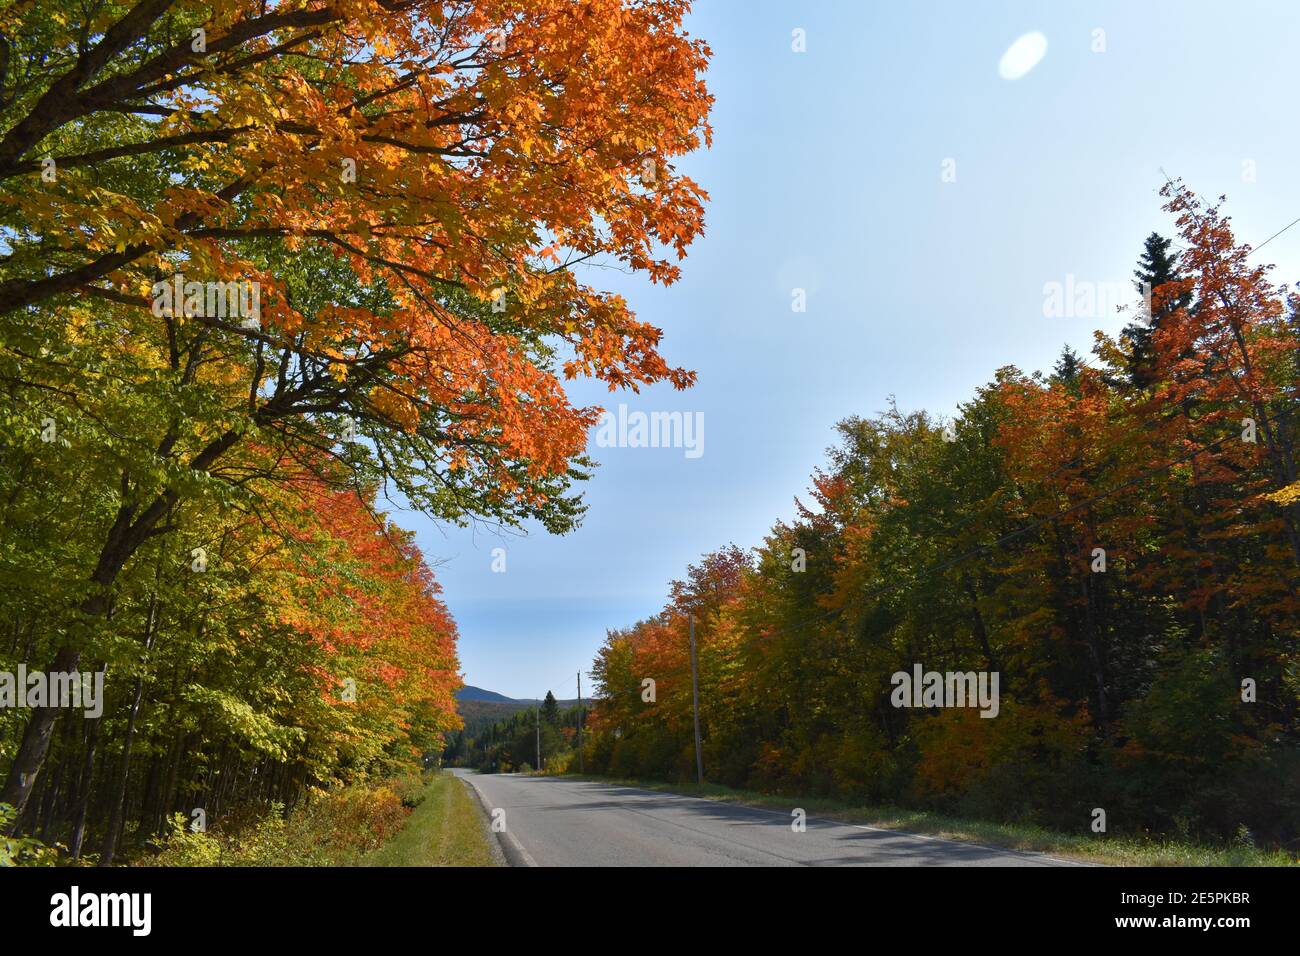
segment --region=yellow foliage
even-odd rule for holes
[[[1265,496],[1268,500],[1280,505],[1286,506],[1300,502],[1300,481],[1297,481],[1277,491]]]

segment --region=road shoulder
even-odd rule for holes
[[[534,867],[538,865],[518,840],[505,827],[496,831],[492,830],[491,821],[493,810],[498,808],[493,807],[488,799],[472,778],[473,771],[463,770],[454,774],[457,780],[473,794],[480,809],[482,825],[487,829],[493,851],[500,861],[499,865],[508,865],[514,867]]]

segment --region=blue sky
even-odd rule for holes
[[[559,539],[534,528],[525,537],[446,527],[411,513],[395,516],[418,536],[460,627],[465,681],[516,697],[573,696],[576,671],[587,671],[608,627],[629,625],[661,608],[669,583],[702,554],[725,544],[757,545],[775,520],[790,517],[841,418],[883,410],[893,395],[901,408],[949,415],[1002,365],[1048,369],[1065,343],[1087,354],[1095,327],[1116,332],[1123,316],[1045,318],[1043,285],[1053,281],[1127,282],[1148,232],[1173,233],[1157,193],[1163,169],[1205,196],[1225,194],[1239,239],[1259,243],[1300,216],[1300,140],[1289,107],[1300,69],[1293,52],[1299,11],[1289,3],[759,3],[699,2],[688,27],[713,48],[714,147],[679,164],[710,193],[706,235],[693,247],[680,282],[666,290],[616,270],[589,270],[583,280],[625,295],[641,317],[663,328],[668,359],[699,371],[698,387],[684,394],[665,387],[617,397],[584,382],[570,388],[576,402],[637,410],[703,412],[705,453],[694,459],[673,448],[591,448],[601,466],[587,486],[588,515],[581,530]],[[1047,37],[1048,51],[1036,68],[1016,81],[999,77],[998,60],[1017,38],[1033,30]],[[1300,279],[1300,226],[1272,241],[1260,258],[1278,263],[1278,282]],[[806,289],[807,312],[792,312],[792,289]],[[506,573],[493,573],[493,550],[506,548]],[[806,53],[790,49],[795,28],[806,31]],[[943,182],[944,161],[955,160],[956,181]],[[1095,29],[1105,30],[1105,52],[1094,52]]]

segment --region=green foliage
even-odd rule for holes
[[[58,847],[47,846],[39,840],[31,837],[7,835],[17,815],[16,811],[11,805],[0,803],[0,867],[25,866],[55,866],[58,859]]]

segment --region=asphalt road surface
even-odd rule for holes
[[[605,783],[556,778],[482,774],[458,768],[453,771],[477,791],[488,813],[504,821],[503,850],[514,865],[569,866],[1065,866],[1078,864],[1046,856],[807,817],[805,832],[793,832],[791,814]]]

